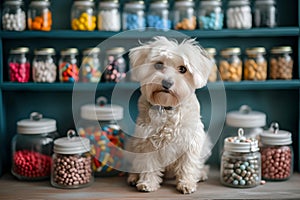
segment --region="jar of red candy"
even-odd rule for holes
[[[9,77],[10,81],[15,82],[28,82],[30,78],[30,63],[28,58],[29,48],[25,47],[17,47],[19,48],[15,48],[11,49],[9,53],[10,53],[8,60],[9,73]]]
[[[261,141],[262,145],[261,149],[262,163],[262,176],[265,180],[276,181],[283,181],[289,179],[293,172],[293,150],[291,145],[292,143],[292,135],[289,131],[279,130],[279,126],[278,123],[272,123],[269,130],[265,131],[261,134]]]
[[[32,112],[29,119],[24,119],[17,122],[17,133],[14,137],[12,141],[12,166],[11,171],[13,175],[17,178],[21,180],[41,180],[46,179],[50,177],[51,167],[51,159],[54,139],[59,135],[57,133],[56,122],[54,119],[44,118],[40,113]]]
[[[79,70],[77,57],[78,53],[78,49],[76,48],[68,48],[61,51],[61,57],[59,61],[59,76],[60,82],[77,82],[79,78]]]

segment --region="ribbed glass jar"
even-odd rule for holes
[[[49,31],[51,30],[52,26],[52,13],[50,7],[50,1],[48,0],[31,0],[31,2],[28,9],[27,20],[29,30]]]
[[[221,53],[221,57],[219,61],[219,68],[221,79],[224,81],[232,81],[236,82],[241,81],[242,77],[242,62],[240,54],[241,54],[241,51],[239,47],[234,47],[232,48],[228,48],[221,50],[220,55]]]
[[[7,0],[3,2],[2,19],[2,26],[3,30],[12,31],[24,31],[26,28],[26,15],[24,9],[24,4],[22,0]]]
[[[197,25],[196,19],[195,4],[193,0],[176,0],[174,5],[173,12],[174,13],[173,20],[173,25],[175,30],[195,30]]]
[[[267,76],[267,60],[265,56],[266,52],[265,48],[263,47],[254,47],[252,48],[247,48],[246,51],[246,56],[244,62],[244,80],[246,80],[261,81],[266,80]]]
[[[71,10],[71,26],[72,30],[88,31],[92,31],[95,30],[96,26],[96,14],[95,10],[94,1],[92,0],[74,0]]]
[[[293,75],[293,66],[294,60],[292,55],[293,51],[291,47],[289,46],[281,46],[277,47],[272,47],[271,52],[269,64],[269,75],[270,79],[283,79],[288,80],[292,79]]]
[[[27,47],[18,47],[10,50],[8,60],[9,76],[9,80],[12,82],[28,82],[30,79],[30,63],[28,58],[29,48]]]

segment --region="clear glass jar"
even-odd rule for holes
[[[12,166],[11,171],[13,175],[17,178],[21,180],[41,180],[46,179],[50,177],[52,149],[53,149],[53,141],[58,135],[56,131],[56,121],[52,119],[43,118],[40,113],[35,112],[30,114],[30,119],[24,119],[17,122],[17,133],[14,137],[12,141]]]
[[[94,180],[93,173],[91,167],[92,157],[90,153],[90,143],[88,139],[76,136],[75,130],[69,130],[67,133],[67,137],[60,138],[55,140],[53,149],[54,153],[52,157],[51,180],[51,185],[55,187],[68,189],[73,188],[79,188],[86,187],[92,184]]]
[[[277,26],[277,14],[276,1],[274,0],[256,0],[254,6],[254,23],[256,27],[268,27],[272,28]]]
[[[71,10],[71,26],[72,30],[89,31],[94,31],[96,27],[96,14],[93,0],[74,0]]]
[[[78,54],[78,49],[76,48],[68,48],[66,49],[65,49],[60,52],[61,56],[60,60],[59,61],[59,78],[60,82],[77,82],[79,78],[79,70],[77,62],[78,62],[76,57]]]
[[[19,48],[14,48],[10,50],[9,55],[8,61],[9,73],[9,80],[13,82],[28,82],[30,78],[30,63],[28,58],[29,48],[25,47],[17,47]]]
[[[278,47],[273,47],[271,50],[270,60],[269,65],[270,63],[269,75],[270,79],[283,79],[288,80],[292,79],[293,75],[293,59],[292,54],[293,52],[291,47],[289,46],[280,46]]]
[[[196,21],[195,10],[194,8],[195,4],[193,0],[176,0],[175,2],[174,9],[173,14],[174,12],[174,17],[173,21],[174,29],[179,30],[195,30],[197,25]]]
[[[251,138],[247,138],[243,136],[243,129],[239,129],[238,136],[234,137],[229,137],[224,140],[224,150],[222,154],[221,163],[220,179],[222,184],[226,186],[240,188],[249,188],[254,187],[260,184],[261,178],[261,157],[258,146],[258,140]]]
[[[216,53],[216,49],[214,48],[205,48],[205,49],[207,52],[209,56],[212,60],[214,64],[214,66],[212,68],[209,76],[208,79],[209,82],[213,82],[217,81],[217,79],[218,75],[217,77],[218,71],[217,65],[216,62],[217,64],[215,57]]]
[[[126,76],[126,62],[123,56],[124,52],[125,54],[125,49],[122,47],[117,47],[109,49],[106,51],[106,55],[105,66],[106,66],[103,77],[103,81],[106,82],[117,82],[124,81]]]
[[[57,76],[57,67],[55,63],[55,50],[52,48],[43,48],[39,49],[36,49],[34,52],[35,55],[33,59],[32,66],[32,78],[34,82],[46,82],[51,83],[55,81]]]
[[[123,14],[122,21],[123,19],[122,27],[123,25],[123,30],[133,30],[135,29],[144,30],[146,26],[145,13],[145,8],[144,1],[129,1],[124,4]]]
[[[52,24],[52,14],[50,8],[50,4],[49,0],[32,0],[29,6],[28,11],[27,21],[29,30],[49,31],[51,30]]]
[[[12,31],[24,31],[26,28],[26,15],[24,9],[24,4],[22,0],[6,0],[3,5],[2,16],[2,26],[3,30]]]
[[[228,2],[226,14],[226,22],[227,28],[232,29],[248,29],[252,28],[252,16],[250,4],[249,0],[229,0]]]
[[[103,31],[120,31],[121,29],[121,22],[120,5],[118,0],[104,0],[106,1],[101,1],[99,2],[98,11],[98,30]]]
[[[169,10],[169,4],[167,0],[152,0],[150,4],[149,11],[147,15],[147,21],[148,27],[153,28],[159,30],[167,30],[171,29],[171,22]]]
[[[83,51],[83,57],[81,67],[81,81],[84,82],[92,82],[96,83],[100,81],[102,72],[101,70],[100,53],[100,48],[96,47],[94,48],[88,48]]]
[[[266,51],[264,47],[255,47],[251,48],[247,48],[246,51],[246,57],[244,63],[244,80],[250,80],[259,81],[266,80],[267,76],[267,61],[265,57]]]
[[[220,55],[221,53],[221,57],[219,63],[219,68],[221,79],[224,81],[232,81],[236,82],[241,81],[242,77],[242,61],[240,56],[241,52],[240,48],[238,47],[234,47],[232,48],[228,48],[221,50]]]
[[[201,3],[200,4],[198,12],[198,19],[199,27],[200,29],[211,30],[221,30],[223,27],[224,14],[222,8],[222,2],[219,0],[203,0],[199,2]]]

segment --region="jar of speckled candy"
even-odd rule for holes
[[[121,173],[119,170],[122,165],[122,159],[123,155],[122,150],[124,146],[124,140],[125,136],[118,122],[118,121],[123,119],[123,107],[119,106],[120,105],[106,104],[107,100],[103,97],[99,97],[97,100],[97,104],[86,104],[81,107],[81,120],[79,123],[79,127],[78,131],[80,136],[90,139],[91,145],[91,152],[94,157],[93,159],[92,166],[95,176],[113,176]]]
[[[221,163],[220,179],[222,184],[226,186],[241,188],[249,188],[254,187],[260,184],[261,180],[261,157],[258,146],[258,141],[253,138],[248,138],[244,136],[243,129],[238,129],[238,136],[233,137],[229,137],[224,140],[224,150],[222,154]]]
[[[96,47],[94,48],[88,48],[83,51],[83,57],[81,67],[81,81],[84,82],[94,82],[96,83],[100,81],[101,76],[102,72],[101,69],[100,48]]]
[[[133,30],[135,29],[144,30],[146,26],[145,13],[145,8],[144,1],[129,1],[124,4],[123,14],[122,21],[123,30]]]
[[[28,82],[30,78],[30,63],[28,59],[29,48],[25,47],[17,47],[19,48],[14,48],[10,50],[9,55],[8,61],[9,73],[9,80],[13,82]]]
[[[61,57],[59,61],[59,78],[60,82],[77,82],[79,78],[79,71],[77,57],[78,53],[78,49],[76,48],[68,48],[61,51]]]
[[[169,9],[169,4],[167,0],[152,0],[150,4],[149,11],[147,15],[147,21],[148,27],[157,29],[158,30],[166,30],[171,29],[171,23]]]
[[[220,30],[223,28],[223,24],[224,16],[222,8],[222,2],[219,0],[201,0],[200,3],[198,14],[198,19],[199,27],[200,29],[211,30]]]

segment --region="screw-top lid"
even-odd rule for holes
[[[258,5],[275,5],[276,3],[276,1],[274,0],[256,0],[255,2],[255,6]]]
[[[61,50],[60,54],[61,52],[61,55],[69,55],[73,54],[77,55],[78,53],[78,49],[76,48],[69,48]]]
[[[230,0],[232,1],[228,1],[228,6],[239,6],[250,5],[250,1],[248,0]]]
[[[83,55],[95,54],[99,54],[101,52],[100,48],[96,47],[92,48],[88,48],[83,50]]]
[[[261,54],[265,54],[266,52],[265,48],[263,47],[254,47],[252,48],[247,48],[245,51],[247,55],[255,55],[260,53]]]
[[[230,48],[226,48],[222,50],[221,50],[220,54],[223,56],[227,56],[237,54],[235,55],[240,55],[241,51],[242,50],[238,47],[232,47]]]
[[[6,0],[4,3],[4,5],[13,5],[18,6],[23,4],[23,1],[21,0]]]
[[[202,0],[201,2],[200,0],[200,5],[203,6],[221,6],[222,4],[221,0]]]
[[[291,53],[293,52],[291,46],[277,46],[279,47],[274,47],[271,49],[271,53],[276,54],[287,53]]]
[[[261,127],[265,126],[266,122],[266,114],[261,112],[256,111],[252,111],[251,107],[250,107],[247,105],[242,105],[238,111],[232,111],[227,113],[226,118],[226,124],[233,127],[253,128],[257,127]]]
[[[31,0],[31,1],[30,5],[33,6],[50,6],[50,4],[49,0]]]
[[[105,7],[114,8],[119,8],[119,0],[102,0],[104,1],[99,1],[99,8],[107,8]]]
[[[53,55],[55,54],[55,50],[52,48],[38,48],[40,49],[35,49],[34,54],[37,55],[50,55],[48,54]]]
[[[122,47],[112,47],[114,48],[107,49],[106,52],[108,54],[123,54],[125,51],[126,50]]]
[[[92,0],[75,0],[74,3],[74,5],[81,6],[93,6],[94,5],[94,1]]]
[[[76,132],[73,130],[69,130],[67,133],[67,137],[60,138],[55,140],[54,142],[54,146],[53,150],[55,153],[64,154],[77,154],[89,152],[91,148],[89,139],[77,136],[76,137]]]
[[[18,121],[17,124],[17,132],[20,134],[37,134],[48,133],[53,132],[57,130],[56,125],[56,121],[52,119],[44,118],[43,118],[42,114],[41,114],[37,112],[34,112],[30,114],[30,119],[26,119]]]
[[[10,50],[10,54],[15,54],[28,53],[29,52],[29,48],[27,47],[16,47],[18,48],[13,48]]]
[[[257,152],[259,149],[257,140],[253,138],[246,138],[244,135],[244,131],[241,127],[238,131],[238,136],[233,137],[229,137],[224,140],[224,150],[226,151],[235,152],[246,153],[253,152]]]
[[[140,0],[138,1],[130,1],[125,3],[125,8],[130,9],[145,9],[145,6],[144,1],[140,1]]]
[[[261,141],[263,144],[270,145],[288,145],[292,143],[292,135],[290,132],[282,130],[279,130],[279,124],[275,122],[271,123],[269,130],[267,130],[260,134]]]
[[[175,6],[179,8],[179,7],[183,6],[188,7],[194,7],[195,4],[193,0],[175,0]]]
[[[209,55],[214,55],[212,56],[216,55],[216,48],[210,47],[209,48],[205,48],[205,49]]]

